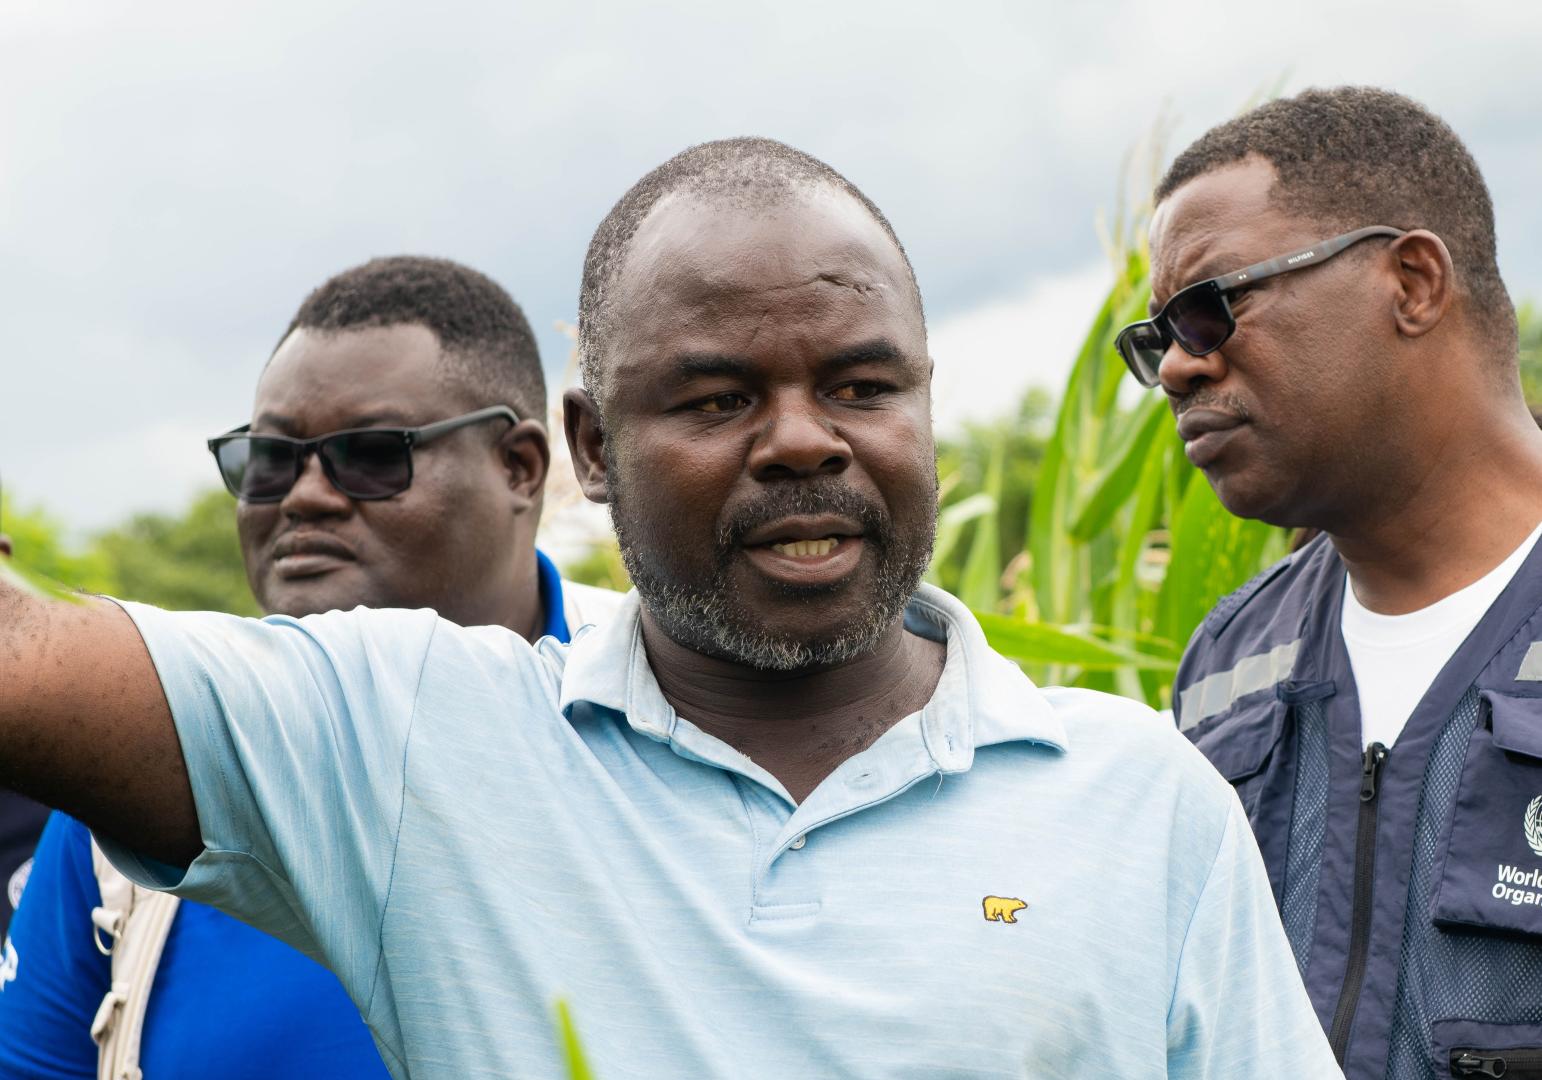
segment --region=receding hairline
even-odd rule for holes
[[[578,328],[579,367],[583,385],[603,411],[606,392],[604,373],[614,322],[612,298],[620,271],[630,258],[638,230],[665,197],[680,192],[704,196],[707,203],[757,212],[827,185],[847,193],[875,220],[903,259],[906,277],[924,323],[924,308],[912,264],[891,223],[874,202],[849,179],[823,161],[777,140],[752,135],[701,143],[687,148],[648,172],[628,189],[600,222],[586,251],[579,295]]]
[[[893,271],[893,285],[912,293],[918,318],[922,317],[919,291],[905,254],[882,224],[877,221],[858,198],[831,181],[818,180],[754,205],[733,205],[731,199],[718,198],[712,193],[679,189],[662,195],[643,217],[625,248],[621,262],[614,271],[612,280],[619,285],[634,271],[634,260],[640,249],[651,240],[658,242],[664,238],[650,236],[649,231],[663,215],[672,212],[702,211],[706,214],[738,220],[767,220],[822,203],[829,206],[844,205],[854,211],[847,216],[847,227],[863,231],[862,241],[869,251],[884,251],[885,271]],[[676,248],[689,250],[686,242],[676,241]],[[836,268],[831,267],[830,275],[836,277]],[[883,288],[892,283],[879,283]]]

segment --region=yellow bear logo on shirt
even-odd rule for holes
[[[1015,913],[1029,906],[1020,899],[990,895],[984,897],[982,902],[985,920],[1009,923],[1016,923]]]

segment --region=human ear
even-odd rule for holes
[[[604,445],[605,437],[598,408],[586,391],[571,387],[563,396],[564,427],[576,478],[585,496],[591,501],[602,504],[608,502]]]
[[[1389,248],[1398,282],[1394,311],[1399,332],[1405,337],[1417,338],[1431,331],[1442,321],[1455,299],[1455,272],[1449,251],[1443,241],[1433,233],[1423,229],[1412,231],[1396,239]]]
[[[536,420],[522,420],[505,431],[499,438],[498,447],[500,461],[507,474],[508,485],[515,498],[517,513],[538,505],[548,474],[550,462],[550,450],[545,426]]]

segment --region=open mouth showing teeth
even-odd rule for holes
[[[802,540],[771,544],[770,547],[779,554],[796,557],[814,557],[828,555],[838,546],[839,541],[836,537],[814,540]]]

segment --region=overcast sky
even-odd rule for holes
[[[1516,296],[1542,298],[1542,2],[1398,4],[1308,0],[1287,5],[1129,2],[901,4],[893,0],[747,5],[716,2],[416,4],[314,0],[255,4],[9,0],[0,8],[0,473],[23,504],[42,502],[79,530],[102,526],[135,509],[174,508],[215,477],[202,439],[247,419],[256,374],[302,296],[331,273],[375,255],[419,252],[456,258],[491,274],[517,297],[540,334],[549,372],[560,378],[569,346],[555,324],[573,318],[581,258],[593,227],[633,180],[675,152],[700,140],[745,133],[772,135],[830,161],[884,208],[912,255],[929,308],[941,423],[1007,408],[1028,383],[1056,384],[1107,280],[1093,218],[1116,203],[1121,160],[1166,110],[1174,151],[1282,75],[1288,89],[1345,82],[1386,84],[1424,100],[1468,139],[1496,198],[1502,269]]]

